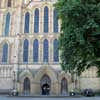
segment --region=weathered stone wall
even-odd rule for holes
[[[28,0],[24,2],[23,1],[23,0],[12,0],[12,5],[11,7],[7,7],[7,1],[9,0],[0,0],[0,89],[10,89],[14,87],[14,71],[15,73],[15,79],[16,81],[15,86],[21,94],[23,91],[23,84],[25,77],[28,77],[30,79],[31,83],[31,93],[35,95],[40,94],[41,94],[40,80],[43,75],[46,74],[49,76],[52,82],[51,87],[51,91],[50,91],[52,95],[60,95],[61,93],[61,80],[64,78],[66,78],[68,87],[68,91],[70,91],[76,87],[79,89],[91,88],[95,90],[100,90],[100,78],[97,78],[97,69],[94,67],[84,72],[83,72],[81,76],[77,78],[77,86],[75,86],[75,83],[72,83],[71,76],[69,73],[66,73],[61,70],[61,66],[57,63],[53,62],[53,43],[54,39],[58,39],[60,34],[58,33],[54,33],[53,30],[53,14],[54,8],[53,4],[58,0],[43,0],[41,3],[41,0],[34,0],[33,2],[29,3],[28,4]],[[23,61],[23,43],[25,39],[28,39],[29,41],[29,62],[28,64],[24,64]],[[44,64],[43,61],[43,41],[46,39],[48,39],[49,43],[49,62],[48,64]],[[43,25],[44,21],[44,7],[47,6],[48,6],[49,10],[49,32],[45,34],[44,35],[43,29],[44,29]],[[32,57],[33,59],[33,50],[32,45],[33,47],[33,41],[36,39],[38,39],[39,43],[39,61],[38,63],[34,63]],[[40,13],[39,14],[39,19],[40,17],[39,24],[39,33],[37,34],[34,33],[34,13],[36,8],[38,8]],[[9,35],[8,37],[4,37],[3,34],[4,33],[6,14],[9,12],[11,16],[10,27]],[[1,63],[2,59],[2,48],[4,43],[7,43],[8,45],[8,60],[6,64],[3,64]],[[26,11],[30,13],[30,26],[29,33],[27,34],[24,33],[25,15]],[[60,27],[61,27],[60,23],[60,19],[59,22],[59,33],[60,31]]]

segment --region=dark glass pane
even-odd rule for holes
[[[39,40],[35,39],[33,45],[33,60],[34,62],[38,62],[38,50],[39,44],[38,46],[38,41]]]
[[[8,44],[6,42],[3,46],[3,51],[2,58],[2,62],[5,62],[3,63],[7,62],[8,56]]]
[[[34,32],[37,33],[39,32],[39,10],[37,8],[35,11],[34,24]]]
[[[53,28],[53,29],[55,33],[58,32],[58,20],[57,11],[58,10],[54,9],[53,20],[53,25],[54,23]]]
[[[53,57],[54,55],[54,62],[58,62],[59,60],[59,48],[58,50],[59,46],[59,43],[57,39],[55,39],[53,44],[54,46],[53,51],[54,49]]]
[[[8,5],[6,6],[11,7],[11,0],[8,0]]]
[[[45,7],[44,10],[44,32],[47,33],[48,31],[48,26],[49,28],[48,23],[49,18],[48,15],[48,7]]]
[[[10,22],[10,14],[9,12],[6,16],[6,17],[5,27],[4,36],[8,36],[9,34]]]
[[[29,33],[29,27],[30,15],[28,11],[25,15],[25,22],[24,33]]]
[[[24,39],[24,43],[23,52],[23,62],[28,63],[28,48],[29,44],[27,38],[25,41]]]
[[[43,60],[44,62],[48,62],[48,40],[46,39],[45,38],[44,42],[43,46],[44,44],[43,49],[44,49],[43,52]]]

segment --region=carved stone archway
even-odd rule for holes
[[[40,82],[41,90],[41,94],[44,95],[49,95],[50,94],[51,86],[51,80],[48,75],[45,74],[41,79]]]
[[[42,94],[42,90],[41,87],[42,89],[41,84],[43,86],[44,84],[44,87],[48,86],[46,87],[50,88],[49,94],[52,95],[58,94],[58,82],[56,74],[53,69],[49,66],[44,65],[46,66],[41,66],[41,67],[35,75],[34,80],[36,84],[34,84],[34,88],[35,94]],[[42,80],[48,80],[47,81],[48,84],[45,84],[45,81],[43,83]]]
[[[68,93],[68,83],[66,78],[63,78],[61,81],[61,95],[67,95]]]
[[[24,80],[23,86],[23,90],[24,94],[27,94],[25,95],[30,94],[30,87],[31,89],[30,84],[30,80],[27,76]]]
[[[34,90],[32,87],[33,87],[33,78],[32,73],[28,70],[24,70],[24,71],[20,73],[19,78],[19,80],[18,84],[19,82],[18,87],[18,91],[21,91],[19,92],[23,94],[23,92],[26,96],[28,93],[28,95],[32,93]]]

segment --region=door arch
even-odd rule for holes
[[[61,81],[61,95],[67,95],[68,93],[68,83],[66,78],[63,78]]]
[[[41,90],[41,94],[44,95],[49,95],[50,94],[51,86],[51,80],[48,75],[44,75],[41,79],[40,82]]]
[[[25,95],[31,94],[30,93],[30,80],[27,76],[24,80],[23,89]]]

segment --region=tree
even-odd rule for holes
[[[57,0],[59,1],[55,4],[57,11],[58,9],[58,15],[61,20],[61,34],[59,39],[60,41],[61,60],[61,65],[63,70],[68,71],[71,73],[77,72],[79,76],[85,69],[91,68],[91,65],[96,65],[98,68],[99,69],[98,72],[100,72],[99,63],[97,62],[98,52],[99,50],[100,52],[100,42],[96,37],[99,33],[100,35],[100,0]],[[100,54],[99,55],[100,57]]]

